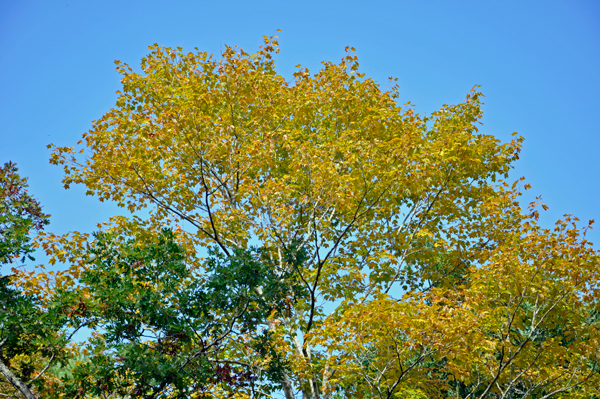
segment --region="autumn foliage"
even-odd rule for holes
[[[599,384],[599,255],[585,239],[588,226],[582,229],[571,216],[549,230],[538,225],[539,203],[523,209],[519,203],[520,181],[509,183],[508,174],[524,140],[517,136],[508,144],[480,131],[482,95],[474,88],[460,105],[446,105],[427,117],[416,113],[412,104],[400,104],[398,88],[391,79],[386,89],[362,74],[353,48],[338,64],[325,62],[316,74],[300,66],[289,81],[276,72],[272,55],[279,51],[276,37],[265,37],[265,44],[254,55],[229,46],[218,60],[205,52],[151,46],[139,72],[117,61],[123,87],[115,106],[96,122],[79,143],[80,147],[53,147],[52,163],[65,166],[64,187],[80,184],[102,201],[112,201],[132,212],[132,217],[112,217],[97,234],[43,235],[39,242],[52,258],[68,265],[46,294],[52,297],[68,291],[83,303],[75,315],[96,331],[78,350],[82,360],[62,365],[63,381],[54,396],[84,397],[110,395],[145,398],[212,397],[264,398],[283,393],[286,398],[505,398],[594,397]],[[20,285],[43,292],[37,280],[22,274]]]

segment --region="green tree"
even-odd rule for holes
[[[75,320],[67,315],[70,302],[69,295],[65,295],[60,301],[46,301],[42,296],[26,292],[15,284],[15,274],[20,274],[24,272],[14,268],[15,262],[23,262],[27,259],[34,260],[31,255],[34,249],[31,240],[31,231],[41,231],[49,222],[49,215],[43,213],[41,205],[27,191],[27,180],[19,176],[15,163],[7,162],[0,170],[0,264],[2,268],[0,279],[0,371],[7,382],[0,385],[3,394],[18,397],[22,395],[28,399],[34,399],[50,381],[47,371],[53,361],[63,356],[64,347],[69,341],[68,329],[69,323]],[[11,272],[5,269],[13,265]]]
[[[205,273],[189,268],[185,261],[185,251],[177,242],[172,230],[164,229],[155,236],[142,241],[108,233],[95,234],[89,264],[81,275],[81,289],[87,293],[86,314],[92,327],[102,332],[94,335],[84,350],[86,356],[69,372],[69,378],[60,390],[68,397],[80,397],[85,393],[101,397],[112,394],[145,398],[206,396],[215,392],[242,392],[267,394],[278,387],[272,383],[281,372],[284,365],[272,347],[272,332],[266,322],[271,314],[288,312],[289,303],[303,296],[303,288],[290,272],[280,270],[264,251],[259,249],[235,250],[228,258],[217,252],[211,252]],[[285,254],[291,264],[299,264],[304,260],[301,252],[291,251]]]
[[[33,359],[23,357],[22,355],[37,351],[35,341],[43,331],[36,323],[40,313],[35,298],[25,295],[11,284],[11,274],[6,274],[6,266],[12,265],[14,260],[25,261],[26,258],[33,259],[30,255],[33,251],[30,240],[30,229],[41,230],[48,222],[48,216],[43,213],[38,202],[26,192],[26,179],[20,177],[15,163],[7,162],[0,170],[0,263],[3,268],[0,278],[0,371],[9,383],[29,399],[35,397],[27,384],[32,378],[37,368]]]

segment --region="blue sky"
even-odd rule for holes
[[[600,110],[600,4],[597,0],[543,1],[333,1],[178,1],[73,1],[0,1],[0,163],[12,160],[29,179],[31,193],[38,197],[52,217],[49,229],[59,234],[73,230],[92,232],[96,224],[121,211],[114,206],[85,195],[82,187],[63,190],[61,168],[50,165],[47,144],[74,145],[99,117],[114,105],[119,84],[114,59],[137,65],[153,43],[219,53],[225,44],[239,46],[252,53],[262,43],[262,35],[272,35],[279,29],[281,52],[276,61],[279,72],[289,78],[296,63],[316,71],[322,60],[339,61],[346,45],[356,47],[363,73],[385,85],[388,76],[398,77],[402,102],[411,101],[420,113],[432,112],[445,103],[459,103],[476,83],[486,96],[482,131],[507,141],[515,130],[526,138],[522,155],[511,177],[515,180],[524,175],[532,186],[526,201],[539,194],[550,208],[541,218],[546,227],[567,212],[584,219],[600,218],[598,199],[600,192],[600,125],[597,120]],[[591,234],[592,241],[599,241],[600,228]]]

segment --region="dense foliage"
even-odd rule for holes
[[[506,181],[513,162],[519,157],[522,137],[505,143],[479,131],[482,95],[473,89],[462,104],[448,105],[429,116],[418,115],[410,104],[399,105],[398,89],[391,80],[387,91],[361,73],[352,48],[339,64],[326,62],[315,75],[299,66],[291,82],[276,73],[272,54],[278,51],[276,38],[268,38],[255,55],[228,46],[219,61],[200,51],[190,53],[154,45],[138,73],[117,61],[123,87],[116,104],[83,136],[82,148],[54,147],[51,163],[65,165],[64,185],[84,184],[88,194],[112,201],[134,213],[132,217],[113,217],[95,234],[41,235],[39,241],[53,262],[68,264],[44,292],[39,274],[19,273],[18,282],[28,292],[43,292],[47,301],[74,301],[68,317],[92,328],[93,335],[48,371],[54,382],[47,397],[216,398],[267,398],[278,394],[291,398],[504,398],[595,397],[599,385],[599,255],[584,238],[593,221],[582,229],[570,215],[550,229],[538,225],[539,203],[522,208],[518,201],[521,185]]]
[[[301,297],[303,289],[289,272],[277,270],[277,266],[262,250],[252,249],[244,250],[236,249],[228,258],[212,252],[204,275],[186,266],[183,248],[176,244],[173,232],[164,228],[152,241],[141,244],[105,233],[96,234],[91,263],[81,276],[81,282],[89,292],[85,313],[104,334],[94,334],[86,349],[88,356],[75,367],[64,390],[68,397],[76,397],[80,390],[102,397],[113,392],[136,397],[189,397],[195,392],[207,394],[216,389],[220,392],[270,392],[274,389],[271,381],[281,374],[283,365],[271,345],[272,337],[268,330],[259,327],[266,324],[271,314],[287,312],[287,296]],[[256,352],[254,362],[229,359],[235,353],[241,357],[250,352]],[[288,253],[293,264],[299,264],[303,258],[296,253]]]
[[[40,391],[47,379],[41,378],[43,372],[65,344],[65,337],[60,332],[67,321],[65,315],[60,312],[61,306],[54,301],[45,302],[37,295],[28,294],[13,284],[14,262],[23,262],[27,259],[33,260],[32,254],[33,250],[30,234],[31,230],[41,231],[49,222],[49,215],[43,214],[41,205],[27,191],[27,180],[19,175],[15,163],[7,162],[0,170],[0,265],[2,269],[0,277],[0,371],[4,377],[0,390],[5,394],[15,394],[19,392],[29,399],[35,397],[30,388],[34,386]]]

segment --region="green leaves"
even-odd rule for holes
[[[34,398],[32,388],[42,391],[49,382],[48,375],[44,375],[49,363],[64,356],[64,347],[69,340],[65,329],[70,321],[66,314],[66,309],[71,305],[69,295],[59,300],[44,301],[40,296],[24,291],[20,287],[15,285],[14,267],[11,275],[0,275],[0,365],[5,379],[26,398]],[[41,205],[27,192],[27,180],[18,175],[18,170],[15,164],[8,162],[0,170],[0,265],[6,274],[5,267],[12,265],[15,260],[25,261],[26,257],[33,261],[31,254],[33,250],[30,234],[33,230],[41,231],[49,222],[49,215],[43,214]],[[12,392],[6,383],[2,383],[3,391]],[[79,328],[76,324],[70,324],[73,329]]]
[[[88,312],[86,317],[97,332],[88,344],[89,359],[72,369],[73,381],[66,381],[67,390],[75,395],[81,390],[96,395],[127,391],[135,396],[160,397],[174,394],[178,397],[188,397],[194,392],[214,389],[215,384],[228,383],[230,390],[246,390],[263,384],[262,389],[273,389],[279,384],[271,378],[281,372],[281,361],[272,347],[272,337],[267,321],[282,314],[289,314],[290,304],[305,295],[305,289],[294,277],[293,269],[301,264],[305,256],[301,251],[293,249],[285,253],[285,258],[291,262],[286,270],[278,270],[267,249],[235,250],[229,257],[210,249],[204,272],[195,271],[186,265],[186,254],[171,230],[164,229],[145,241],[106,233],[96,233],[90,263],[81,275],[81,288],[87,295]],[[82,384],[83,381],[102,381],[94,385]]]
[[[18,169],[14,163],[8,161],[0,170],[0,264],[10,264],[14,258],[21,258],[22,263],[33,250],[31,246],[29,234],[31,230],[42,230],[49,222],[49,215],[44,214],[40,205],[34,198],[27,193],[27,180],[17,175]]]

